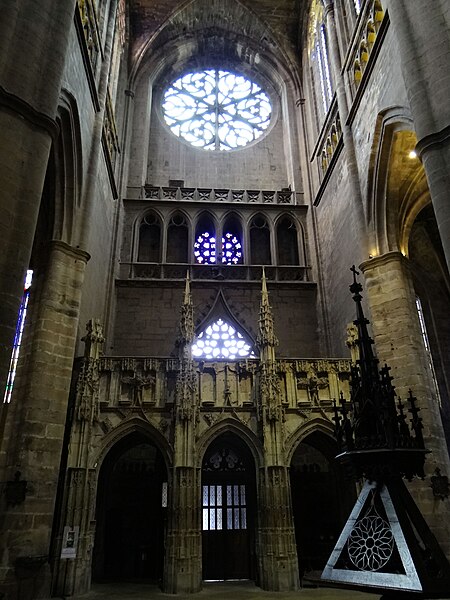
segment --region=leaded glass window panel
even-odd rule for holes
[[[194,246],[194,254],[196,262],[203,264],[216,264],[218,258],[216,252],[216,238],[206,231],[197,236]],[[222,239],[222,253],[221,260],[222,264],[231,265],[242,263],[242,246],[238,236],[231,233],[225,233]]]
[[[29,299],[31,284],[32,286],[33,270],[27,270],[27,272],[24,284],[24,291],[20,305],[13,344],[13,348],[12,352],[3,403],[10,403],[15,379],[17,367],[26,317]]]
[[[234,327],[219,318],[198,335],[196,341],[192,347],[192,353],[195,358],[232,360],[242,358],[255,358],[255,354],[252,350],[251,345],[239,331]]]
[[[165,92],[162,106],[165,121],[175,135],[184,139],[195,147],[207,150],[219,150],[226,151],[243,147],[259,138],[269,126],[272,113],[272,107],[268,95],[254,82],[241,75],[224,70],[211,69],[184,75],[171,84]]]

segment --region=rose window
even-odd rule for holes
[[[221,70],[212,69],[186,74],[172,83],[165,93],[162,106],[165,121],[175,135],[184,139],[196,147],[209,150],[230,150],[243,147],[259,138],[268,127],[271,119],[272,109],[269,97],[257,84],[241,75]]]
[[[217,264],[216,247],[216,241],[215,236],[207,232],[199,234],[194,245],[194,254],[196,262],[203,264]],[[222,255],[221,260],[222,264],[231,265],[237,264],[242,262],[242,246],[237,236],[231,233],[225,233],[222,239]]]
[[[192,348],[192,353],[195,358],[212,359],[222,359],[233,360],[237,358],[255,358],[250,344],[241,333],[222,319],[218,319],[198,335],[195,343]]]
[[[391,529],[388,523],[375,512],[373,515],[367,515],[357,522],[350,535],[348,541],[348,553],[352,562],[358,569],[368,571],[378,571],[388,562],[392,555],[394,544],[394,537]]]

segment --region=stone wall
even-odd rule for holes
[[[117,289],[117,312],[113,348],[107,349],[117,355],[141,356],[150,354],[160,356],[170,356],[174,351],[184,286],[184,282],[145,283],[144,282],[119,282]],[[279,356],[287,357],[302,356],[319,356],[316,310],[316,293],[314,284],[269,284],[270,299],[273,309],[276,328],[280,343],[278,351]],[[240,284],[234,282],[221,284],[215,283],[193,283],[193,299],[198,327],[208,314],[219,292],[221,290],[235,319],[255,342],[256,338],[260,298],[260,282]]]

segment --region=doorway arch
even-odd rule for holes
[[[96,513],[96,530],[93,560],[93,579],[97,581],[114,580],[143,581],[158,583],[162,580],[164,565],[164,544],[167,516],[167,468],[161,451],[149,437],[140,432],[133,432],[114,445],[105,457],[99,473]]]
[[[247,445],[235,434],[227,432],[222,434],[211,443],[205,452],[202,463],[202,485],[201,489],[202,521],[202,567],[204,580],[239,580],[255,578],[255,543],[256,499],[255,468],[254,459]]]
[[[355,485],[344,473],[342,468],[334,459],[337,453],[336,443],[332,438],[316,430],[300,442],[292,456],[290,472],[292,503],[299,569],[302,574],[308,571],[323,569],[334,547],[356,499]]]

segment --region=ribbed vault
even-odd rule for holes
[[[177,48],[175,67],[197,66],[189,62],[189,57],[198,57],[202,64],[202,57],[208,57],[210,63],[222,62],[226,59],[232,62],[246,62],[251,66],[265,60],[272,60],[275,55],[284,63],[283,67],[291,72],[298,69],[300,52],[298,48],[298,32],[307,2],[300,0],[282,0],[274,4],[271,0],[193,0],[183,3],[172,0],[165,0],[157,2],[150,0],[130,0],[131,52],[134,74],[138,71],[142,62],[147,62],[146,57],[158,55],[161,49],[170,47],[173,55]]]

